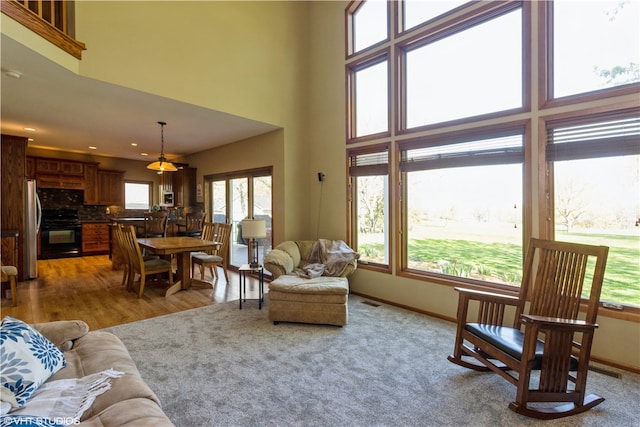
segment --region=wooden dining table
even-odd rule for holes
[[[182,290],[186,290],[192,288],[212,287],[211,283],[191,278],[190,272],[191,254],[193,252],[212,250],[222,245],[220,242],[204,240],[198,237],[177,236],[179,237],[172,237],[140,238],[137,240],[141,248],[145,248],[148,252],[160,255],[176,255],[177,261],[177,271],[176,275],[179,280],[166,290],[165,296],[170,296]]]

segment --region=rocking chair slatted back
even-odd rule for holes
[[[577,320],[583,293],[586,287],[589,292],[588,300],[590,303],[584,320],[595,324],[602,285],[606,260],[606,252],[608,248],[601,246],[572,245],[571,252],[567,248],[567,243],[554,241],[546,241],[535,239],[535,243],[528,252],[528,256],[534,256],[536,251],[538,255],[536,274],[533,281],[531,275],[533,268],[526,269],[522,284],[522,292],[529,292],[528,285],[533,282],[530,305],[527,312],[533,315]],[[593,257],[598,261],[592,269],[591,285],[586,286],[589,257]],[[520,315],[525,306],[521,306],[516,318],[516,327],[520,327]],[[534,260],[526,260],[525,265],[533,265]]]

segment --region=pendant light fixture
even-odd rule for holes
[[[151,163],[147,166],[148,169],[155,170],[161,172],[170,172],[177,171],[176,166],[169,162],[164,155],[164,127],[167,123],[160,121],[157,123],[161,125],[161,153],[158,161]]]

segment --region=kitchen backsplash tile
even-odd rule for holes
[[[78,209],[81,221],[86,221],[107,220],[106,207],[99,205],[83,205],[84,195],[83,190],[60,189],[44,188],[38,188],[38,193],[41,203],[43,209]]]
[[[41,203],[43,209],[81,208],[83,204],[83,190],[58,189],[46,188],[40,188],[37,190]]]

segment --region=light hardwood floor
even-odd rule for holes
[[[190,289],[165,298],[163,294],[166,284],[147,282],[142,299],[138,299],[136,294],[128,291],[121,284],[123,271],[113,270],[108,255],[94,256],[38,261],[39,278],[29,281],[18,282],[18,303],[16,307],[11,307],[11,301],[5,297],[3,292],[1,305],[2,317],[9,315],[30,323],[63,320],[80,319],[85,321],[93,330],[223,302],[238,300],[238,275],[230,271],[230,284],[227,283],[220,269],[220,280],[211,284],[211,289]],[[251,278],[247,279],[247,296],[257,295],[257,280]],[[214,282],[208,271],[205,276],[205,280]]]

